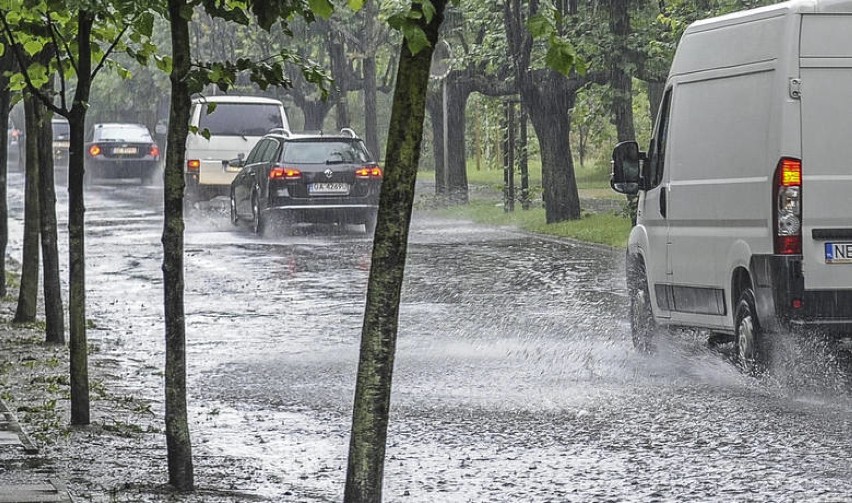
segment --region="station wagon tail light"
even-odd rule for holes
[[[96,157],[102,153],[102,148],[98,145],[91,145],[88,150],[88,152],[92,157]]]
[[[787,255],[797,255],[802,253],[802,241],[801,237],[802,219],[801,209],[802,205],[802,181],[801,160],[789,158],[782,158],[779,162],[775,173],[774,196],[774,223],[775,231],[774,250],[776,254]]]
[[[159,157],[160,153],[160,150],[157,144],[152,144],[149,149],[149,155],[152,157]]]
[[[271,180],[281,179],[286,180],[297,180],[301,178],[301,172],[298,168],[279,166],[275,166],[270,169],[268,177]]]
[[[356,178],[365,179],[381,179],[383,175],[382,174],[382,170],[377,166],[366,166],[355,171]]]
[[[191,173],[198,173],[200,169],[200,160],[194,159],[190,159],[192,160],[187,160],[187,171]]]

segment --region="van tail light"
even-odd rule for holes
[[[376,166],[366,166],[356,170],[355,174],[356,178],[363,179],[381,179],[383,175],[380,167]]]
[[[802,168],[800,160],[791,158],[781,158],[776,169],[773,196],[773,214],[775,234],[774,239],[774,253],[782,255],[798,255],[802,253]]]
[[[268,176],[268,180],[296,180],[300,179],[302,174],[300,170],[296,168],[291,167],[279,166],[273,166],[270,170]]]
[[[89,147],[88,152],[90,156],[95,157],[101,154],[102,152],[102,148],[98,145],[94,144]]]
[[[187,160],[186,164],[188,173],[199,173],[200,167],[200,160],[194,159],[190,159],[192,160]]]
[[[149,148],[149,156],[153,157],[158,158],[160,154],[160,150],[157,144],[151,144]]]

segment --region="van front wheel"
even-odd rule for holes
[[[630,322],[633,345],[638,352],[649,354],[654,352],[653,337],[657,327],[653,317],[646,272],[643,264],[634,264],[629,276],[628,289],[630,304]]]
[[[740,295],[735,312],[736,362],[743,372],[750,375],[758,375],[764,372],[768,366],[769,341],[761,327],[756,312],[754,291],[748,286]]]

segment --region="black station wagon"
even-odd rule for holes
[[[382,176],[382,171],[361,140],[351,129],[346,128],[337,134],[297,134],[282,130],[273,130],[262,138],[244,160],[230,161],[231,165],[243,166],[231,184],[230,196],[231,222],[236,225],[243,221],[249,223],[254,232],[262,233],[271,220],[281,223],[316,223],[363,224],[368,235],[374,233]]]

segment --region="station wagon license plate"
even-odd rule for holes
[[[345,195],[349,193],[350,187],[348,183],[313,183],[308,185],[308,191],[310,195]]]
[[[115,147],[112,151],[114,155],[115,154],[125,155],[130,154],[137,154],[138,150],[137,147]]]
[[[831,243],[827,242],[825,245],[825,260],[826,264],[852,264],[852,243],[847,242],[843,243]]]

